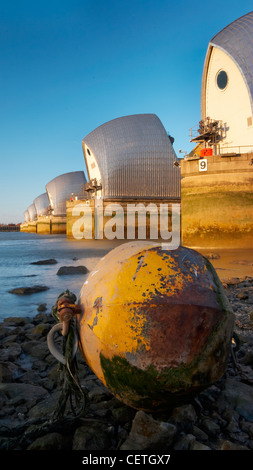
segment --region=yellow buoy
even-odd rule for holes
[[[188,398],[216,381],[224,374],[230,349],[234,323],[234,315],[231,309],[218,276],[209,261],[196,251],[182,246],[175,250],[166,250],[161,246],[148,242],[128,242],[114,249],[102,259],[84,284],[80,293],[79,303],[82,309],[78,324],[81,350],[87,362],[96,375],[113,394],[129,406],[147,411],[164,410]]]

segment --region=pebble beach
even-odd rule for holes
[[[162,449],[164,454],[179,450],[253,450],[253,277],[245,275],[238,277],[232,277],[222,280],[227,296],[235,313],[235,320],[236,345],[232,347],[226,373],[214,384],[189,401],[165,414],[159,415],[136,410],[125,405],[116,399],[95,376],[78,351],[77,356],[79,380],[87,395],[87,405],[83,414],[76,417],[67,408],[64,418],[58,422],[50,420],[56,408],[62,388],[62,381],[59,364],[49,351],[47,343],[47,334],[56,322],[46,305],[40,305],[34,315],[27,317],[11,316],[4,319],[0,324],[1,357],[0,366],[0,450],[50,450],[115,451],[152,451]]]

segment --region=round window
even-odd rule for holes
[[[220,70],[217,75],[216,78],[217,85],[220,90],[224,90],[226,87],[228,83],[228,76],[226,72],[224,70]]]

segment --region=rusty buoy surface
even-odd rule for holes
[[[87,362],[95,374],[117,398],[133,408],[149,411],[162,411],[184,401],[218,380],[225,373],[232,338],[234,323],[234,315],[224,292],[223,287],[211,263],[196,251],[182,246],[175,250],[164,250],[161,246],[146,242],[128,242],[114,249],[101,260],[82,287],[79,300],[82,310],[78,325],[81,350]]]

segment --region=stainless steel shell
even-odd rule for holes
[[[49,200],[47,193],[44,193],[42,194],[36,198],[35,198],[33,202],[35,206],[37,217],[40,216],[46,215],[48,214]]]
[[[84,195],[83,186],[87,181],[83,171],[76,171],[74,172],[66,173],[58,176],[52,180],[46,185],[46,189],[53,215],[66,215],[66,201],[73,197],[81,198]]]
[[[29,221],[35,221],[37,217],[35,206],[36,205],[32,204],[27,208],[27,210],[29,214]]]
[[[29,222],[30,218],[28,210],[27,209],[24,213],[24,218],[25,222]]]
[[[177,158],[171,142],[161,121],[155,114],[139,114],[117,118],[100,126],[85,137],[82,142],[88,174],[90,179],[96,174],[101,177],[102,189],[104,198],[180,198],[180,171],[173,164]],[[97,167],[97,174],[92,170]]]

